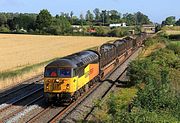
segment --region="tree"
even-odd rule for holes
[[[95,28],[96,32],[96,35],[99,36],[107,36],[110,29],[107,27],[105,27],[99,26]]]
[[[177,22],[176,20],[176,25],[179,26],[180,26],[180,18]]]
[[[13,20],[13,28],[16,29],[21,29],[22,28],[27,30],[34,29],[35,21],[36,17],[34,15],[28,14],[21,14],[17,17],[14,17]]]
[[[104,24],[102,25],[109,24],[110,18],[109,13],[111,12],[104,10],[102,10],[101,15],[101,22]]]
[[[94,17],[90,10],[88,10],[86,14],[86,19],[87,21],[92,22],[94,18]]]
[[[123,15],[123,19],[126,23],[128,26],[136,25],[136,19],[134,15],[132,14],[127,13]]]
[[[136,23],[138,25],[146,24],[150,24],[151,23],[149,18],[147,18],[149,17],[140,12],[136,12],[138,13],[135,13]]]
[[[121,14],[116,10],[110,10],[109,13],[111,21],[111,23],[115,23],[120,22],[121,16]]]
[[[100,10],[97,8],[96,7],[93,11],[95,15],[95,21],[99,21],[100,19]]]
[[[67,20],[68,19],[63,16],[55,16],[57,17],[53,18],[53,21],[50,27],[48,32],[52,34],[57,34],[55,35],[60,34],[64,34],[69,32],[71,28],[71,26],[70,22]]]
[[[80,14],[80,18],[79,22],[80,20],[80,25],[83,26],[83,25],[87,25],[87,23],[82,13]]]
[[[70,21],[72,25],[73,23],[73,16],[74,14],[72,10],[70,13]]]
[[[9,28],[4,26],[3,24],[1,27],[0,25],[0,32],[10,32]]]
[[[1,13],[3,14],[0,14],[0,26],[1,26],[7,23],[7,19],[5,15],[6,14]]]
[[[170,16],[166,18],[165,21],[162,22],[162,25],[175,25],[176,22],[175,17],[176,16]]]
[[[44,29],[48,28],[51,24],[52,22],[52,17],[49,11],[45,9],[44,9],[42,10],[41,10],[37,17],[36,22],[37,26],[37,30],[38,29],[41,31]]]
[[[74,14],[72,10],[70,13],[70,17],[72,18]]]

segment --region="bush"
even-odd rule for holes
[[[107,36],[109,31],[111,30],[109,28],[100,26],[101,27],[97,27],[95,28],[96,32],[96,35],[99,36]]]
[[[174,53],[180,56],[180,45],[174,43],[170,43],[167,47],[169,49],[173,51],[174,51]]]
[[[168,44],[169,40],[166,38],[162,36],[163,37],[159,36],[154,36],[156,37],[151,37],[145,40],[144,46],[145,45],[147,47],[152,46],[154,44],[159,43],[163,43]]]
[[[111,30],[108,35],[114,37],[120,37],[129,35],[131,33],[127,30],[129,29],[121,28],[115,28]]]
[[[167,48],[161,49],[151,54],[150,56],[143,59],[139,59],[132,61],[129,65],[127,74],[130,78],[131,82],[137,84],[138,89],[137,96],[131,101],[130,106],[125,103],[119,101],[120,95],[116,94],[117,95],[110,95],[110,99],[107,101],[108,109],[108,121],[106,118],[106,122],[132,123],[154,123],[165,122],[169,123],[174,122],[180,122],[180,91],[179,93],[180,85],[180,69],[179,71],[180,62],[179,58],[177,54],[177,47],[173,45],[169,45]],[[148,42],[146,46],[148,46],[154,43],[163,41],[164,43],[167,40],[161,37],[156,38],[150,38],[150,42]]]
[[[159,51],[152,53],[151,57],[150,57],[153,62],[158,64],[160,66],[164,66],[173,67],[171,68],[175,67],[175,65],[178,60],[177,56],[175,55],[173,51],[166,48],[164,49],[160,49]]]
[[[0,32],[10,32],[9,28],[4,26],[3,24],[0,28]]]
[[[130,81],[135,83],[136,84],[142,83],[143,82],[147,82],[149,79],[150,78],[154,80],[155,81],[159,81],[160,79],[160,75],[158,74],[160,70],[158,66],[158,65],[153,63],[150,58],[146,58],[148,59],[136,60],[132,61],[129,65],[128,69],[127,74],[130,78]]]

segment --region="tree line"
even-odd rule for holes
[[[50,12],[46,9],[41,10],[39,14],[31,13],[0,13],[0,32],[15,32],[19,33],[22,32],[40,34],[55,34],[59,35],[72,34],[73,32],[71,24],[72,25],[79,25],[83,27],[91,27],[89,28],[96,26],[102,27],[109,26],[109,24],[116,23],[126,23],[127,26],[133,26],[145,24],[150,24],[152,23],[148,17],[148,16],[140,12],[134,13],[133,14],[129,13],[123,14],[119,12],[116,10],[101,10],[97,8],[96,8],[92,11],[88,10],[85,15],[81,14],[80,13],[79,17],[75,16],[73,10],[69,13],[65,13],[63,12],[54,16],[52,16]],[[98,30],[102,33],[103,29],[104,30],[106,31],[106,27],[105,29],[99,28],[101,29],[96,29]],[[88,30],[85,28],[82,33],[85,33],[83,32]]]
[[[170,16],[168,17],[163,21],[162,22],[161,26],[162,25],[163,26],[167,25],[180,26],[180,17],[176,22],[176,17],[174,16]]]

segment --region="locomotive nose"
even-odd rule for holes
[[[61,78],[62,79],[58,78],[48,78],[44,80],[44,91],[47,92],[57,93],[58,92],[62,92],[70,89],[70,85],[69,82],[70,80],[69,79],[65,79]]]

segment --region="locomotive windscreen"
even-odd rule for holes
[[[71,77],[71,69],[69,68],[46,68],[45,71],[44,76],[47,77],[54,77],[67,78]]]

